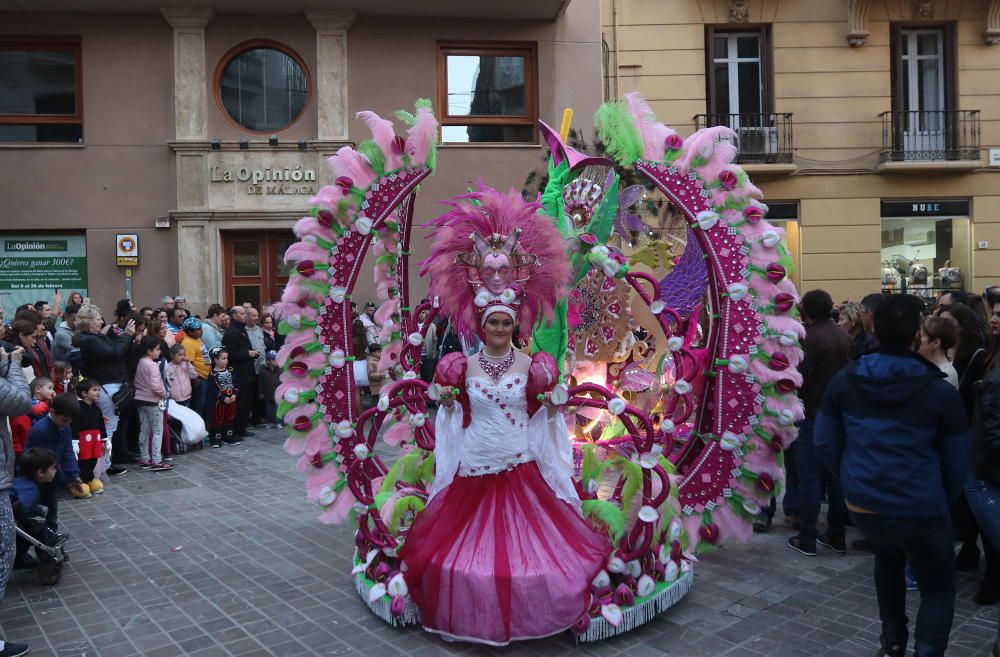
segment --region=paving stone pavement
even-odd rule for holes
[[[304,500],[304,484],[292,458],[281,452],[282,434],[264,430],[241,446],[177,455],[171,474],[133,470],[111,481],[103,495],[60,503],[61,530],[71,532],[70,557],[58,586],[42,586],[32,572],[15,572],[0,610],[1,636],[30,643],[34,657],[247,657],[499,655],[578,655],[782,657],[868,657],[875,649],[878,630],[870,557],[864,554],[801,556],[783,546],[789,532],[779,528],[744,545],[728,546],[702,559],[693,590],[681,603],[642,629],[599,643],[575,647],[568,635],[496,648],[449,643],[417,629],[393,629],[369,613],[353,589],[348,562],[353,544],[350,527],[319,525],[316,510]],[[996,631],[997,610],[971,604],[975,578],[962,574],[950,657],[986,656]],[[918,596],[914,592],[909,599],[913,610]]]

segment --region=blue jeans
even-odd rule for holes
[[[200,378],[192,382],[192,395],[187,406],[200,415],[203,415],[203,410],[207,388],[207,381]]]
[[[901,646],[904,652],[908,641],[906,607],[905,568],[909,561],[920,592],[920,603],[916,619],[914,657],[944,657],[947,646],[955,608],[955,566],[952,525],[949,513],[928,517],[912,518],[850,512],[855,525],[873,544],[875,552],[874,579],[882,625],[881,642],[887,653],[890,646]]]
[[[838,476],[828,472],[816,456],[813,437],[814,421],[804,420],[799,425],[798,439],[794,442],[798,481],[798,502],[800,513],[800,525],[799,540],[803,548],[815,549],[817,534],[817,523],[820,510],[823,474],[825,471],[828,484],[827,536],[841,538],[845,536],[847,514],[841,490]]]
[[[968,503],[979,524],[981,530],[987,540],[994,546],[1000,545],[1000,488],[982,480],[977,479],[970,473],[966,480],[965,493]],[[997,641],[1000,642],[1000,621],[998,621]]]

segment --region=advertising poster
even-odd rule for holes
[[[18,306],[40,300],[51,301],[55,290],[62,290],[64,304],[70,293],[76,291],[87,297],[87,265],[85,236],[70,234],[22,234],[0,233],[0,302],[3,306],[5,321],[9,321]]]

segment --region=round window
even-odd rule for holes
[[[223,60],[218,70],[216,88],[220,105],[231,120],[246,130],[262,133],[276,132],[290,126],[301,114],[307,102],[310,90],[309,78],[304,63],[298,55],[279,44],[267,42],[256,42],[235,47]]]

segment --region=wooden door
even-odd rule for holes
[[[258,310],[278,301],[288,280],[289,269],[283,262],[284,251],[295,241],[294,233],[287,230],[275,231],[226,231],[222,233],[224,277],[224,300],[227,307],[249,302]]]

